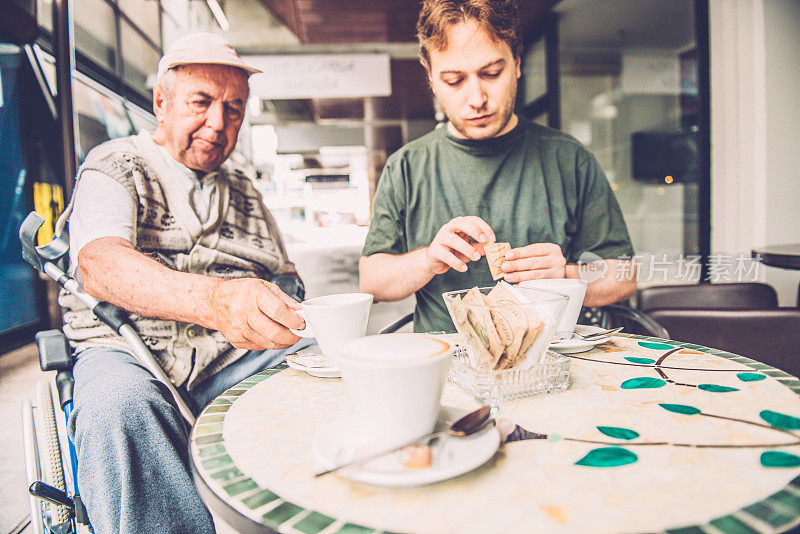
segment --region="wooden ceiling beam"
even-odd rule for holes
[[[297,4],[297,0],[260,0],[263,6],[275,16],[295,34],[301,42],[304,42],[303,25],[299,16],[299,12]]]

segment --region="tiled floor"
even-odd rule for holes
[[[36,381],[43,376],[39,369],[35,346],[31,344],[16,350],[0,355],[0,534],[21,532],[27,534],[31,532],[30,526],[24,527],[28,520],[27,483],[25,477],[22,444],[21,401],[25,398],[33,398]],[[289,252],[306,284],[309,297],[336,293],[358,291],[357,274],[358,251],[337,250],[294,252],[290,248]],[[375,333],[413,309],[414,299],[410,298],[403,301],[394,303],[376,303],[371,312],[368,333]],[[221,525],[218,532],[232,532],[227,528]]]
[[[21,404],[23,399],[33,397],[36,381],[44,375],[39,369],[35,346],[31,344],[0,356],[0,533],[19,532],[30,532],[30,528],[19,530],[27,521],[28,516],[27,483],[25,478],[22,436]]]

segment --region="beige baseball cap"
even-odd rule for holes
[[[167,70],[177,66],[191,64],[212,64],[227,65],[240,68],[249,75],[263,72],[256,68],[246,65],[230,43],[223,37],[217,34],[200,32],[186,35],[175,40],[169,47],[159,62],[158,67],[158,75],[159,79]]]

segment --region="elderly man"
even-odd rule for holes
[[[606,277],[589,284],[584,304],[597,307],[629,297],[636,288],[632,275],[617,277],[620,258],[631,257],[633,250],[619,206],[596,159],[572,137],[518,117],[513,111],[520,71],[521,40],[517,4],[512,0],[424,0],[417,25],[421,58],[434,94],[449,120],[447,125],[407,145],[389,158],[378,186],[371,223],[359,268],[361,289],[382,300],[399,300],[416,292],[415,331],[453,330],[453,326],[440,295],[446,291],[494,284],[486,261],[477,262],[484,253],[483,244],[496,241],[512,244],[502,265],[506,280],[512,283],[539,278],[577,278],[579,259],[591,258],[605,261]]]
[[[253,373],[279,363],[289,347],[303,348],[289,328],[303,328],[297,302],[268,280],[297,281],[295,268],[287,257],[278,229],[248,177],[227,159],[235,147],[249,93],[248,76],[258,70],[248,67],[225,40],[213,34],[195,34],[177,40],[160,61],[153,106],[159,124],[155,132],[105,142],[91,151],[78,172],[75,193],[65,216],[69,217],[71,270],[89,294],[130,311],[137,329],[165,371],[196,412],[230,386]],[[120,337],[96,319],[76,298],[61,294],[66,334],[76,348],[74,407],[68,426],[79,456],[78,484],[95,532],[214,532],[213,524],[194,487],[189,471],[186,427],[168,392],[135,360]]]

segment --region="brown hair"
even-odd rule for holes
[[[420,50],[420,61],[426,70],[430,70],[429,48],[444,49],[448,46],[446,34],[449,27],[472,19],[496,40],[508,43],[515,58],[520,57],[522,49],[519,21],[519,12],[516,0],[423,0],[422,6],[417,24],[417,34]]]

